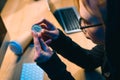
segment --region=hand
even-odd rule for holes
[[[33,30],[32,32],[33,39],[34,41],[35,53],[34,60],[37,62],[45,62],[46,61],[52,56],[53,52],[47,45],[43,40],[40,35],[39,37],[37,32],[36,34]]]
[[[59,34],[59,32],[57,28],[51,23],[45,19],[42,19],[38,24],[43,28],[40,34],[38,35],[42,35],[42,38],[46,41],[50,39],[54,40],[58,38]]]

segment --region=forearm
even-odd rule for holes
[[[68,37],[60,31],[60,34],[57,40],[53,41],[51,45],[50,45],[53,49],[57,51],[57,53],[58,53],[69,60],[81,67],[88,69],[93,69],[99,66],[100,66],[102,57],[100,56],[99,55],[99,54],[103,55],[103,52],[100,52],[105,50],[97,50],[96,48],[92,50],[90,50],[84,49],[77,44],[73,41],[72,40],[72,39]],[[97,65],[92,65],[95,64]]]
[[[74,79],[70,73],[66,70],[66,66],[59,58],[56,54],[55,52],[52,56],[47,62],[43,63],[37,63],[37,65],[41,67],[48,75],[51,80],[74,80]]]
[[[59,52],[59,54],[64,56],[65,58],[65,55],[70,54],[68,55],[75,53],[74,55],[81,53],[84,54],[82,53],[86,53],[87,55],[88,50],[86,49],[84,49],[77,44],[73,41],[72,40],[71,38],[67,36],[60,30],[59,31],[59,35],[58,39],[52,41],[51,45],[50,43],[50,48],[51,46],[53,50],[57,51],[58,54]],[[69,55],[69,57],[70,57],[70,56]]]

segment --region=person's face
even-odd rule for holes
[[[81,17],[80,21],[80,25],[82,30],[86,37],[87,38],[93,41],[94,43],[99,44],[104,44],[104,32],[103,21],[100,21],[103,19],[99,19],[96,17],[91,15],[87,9],[86,9],[82,3],[80,5],[80,17]]]

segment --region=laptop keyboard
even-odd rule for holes
[[[44,80],[44,72],[39,66],[38,67],[36,63],[23,63],[22,68],[22,70],[20,80]]]
[[[54,13],[54,15],[62,27],[66,33],[71,33],[81,31],[80,28],[80,27],[77,14],[74,12],[76,11],[74,7],[67,7],[69,8],[64,8],[56,10]]]

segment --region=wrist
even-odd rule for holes
[[[36,59],[35,60],[36,63],[43,63],[48,61],[52,56],[55,52],[54,51],[50,51],[52,52],[48,54],[41,54],[40,57],[39,57]]]
[[[59,36],[59,30],[57,28],[55,34],[56,34],[53,38],[53,40],[57,40]]]

